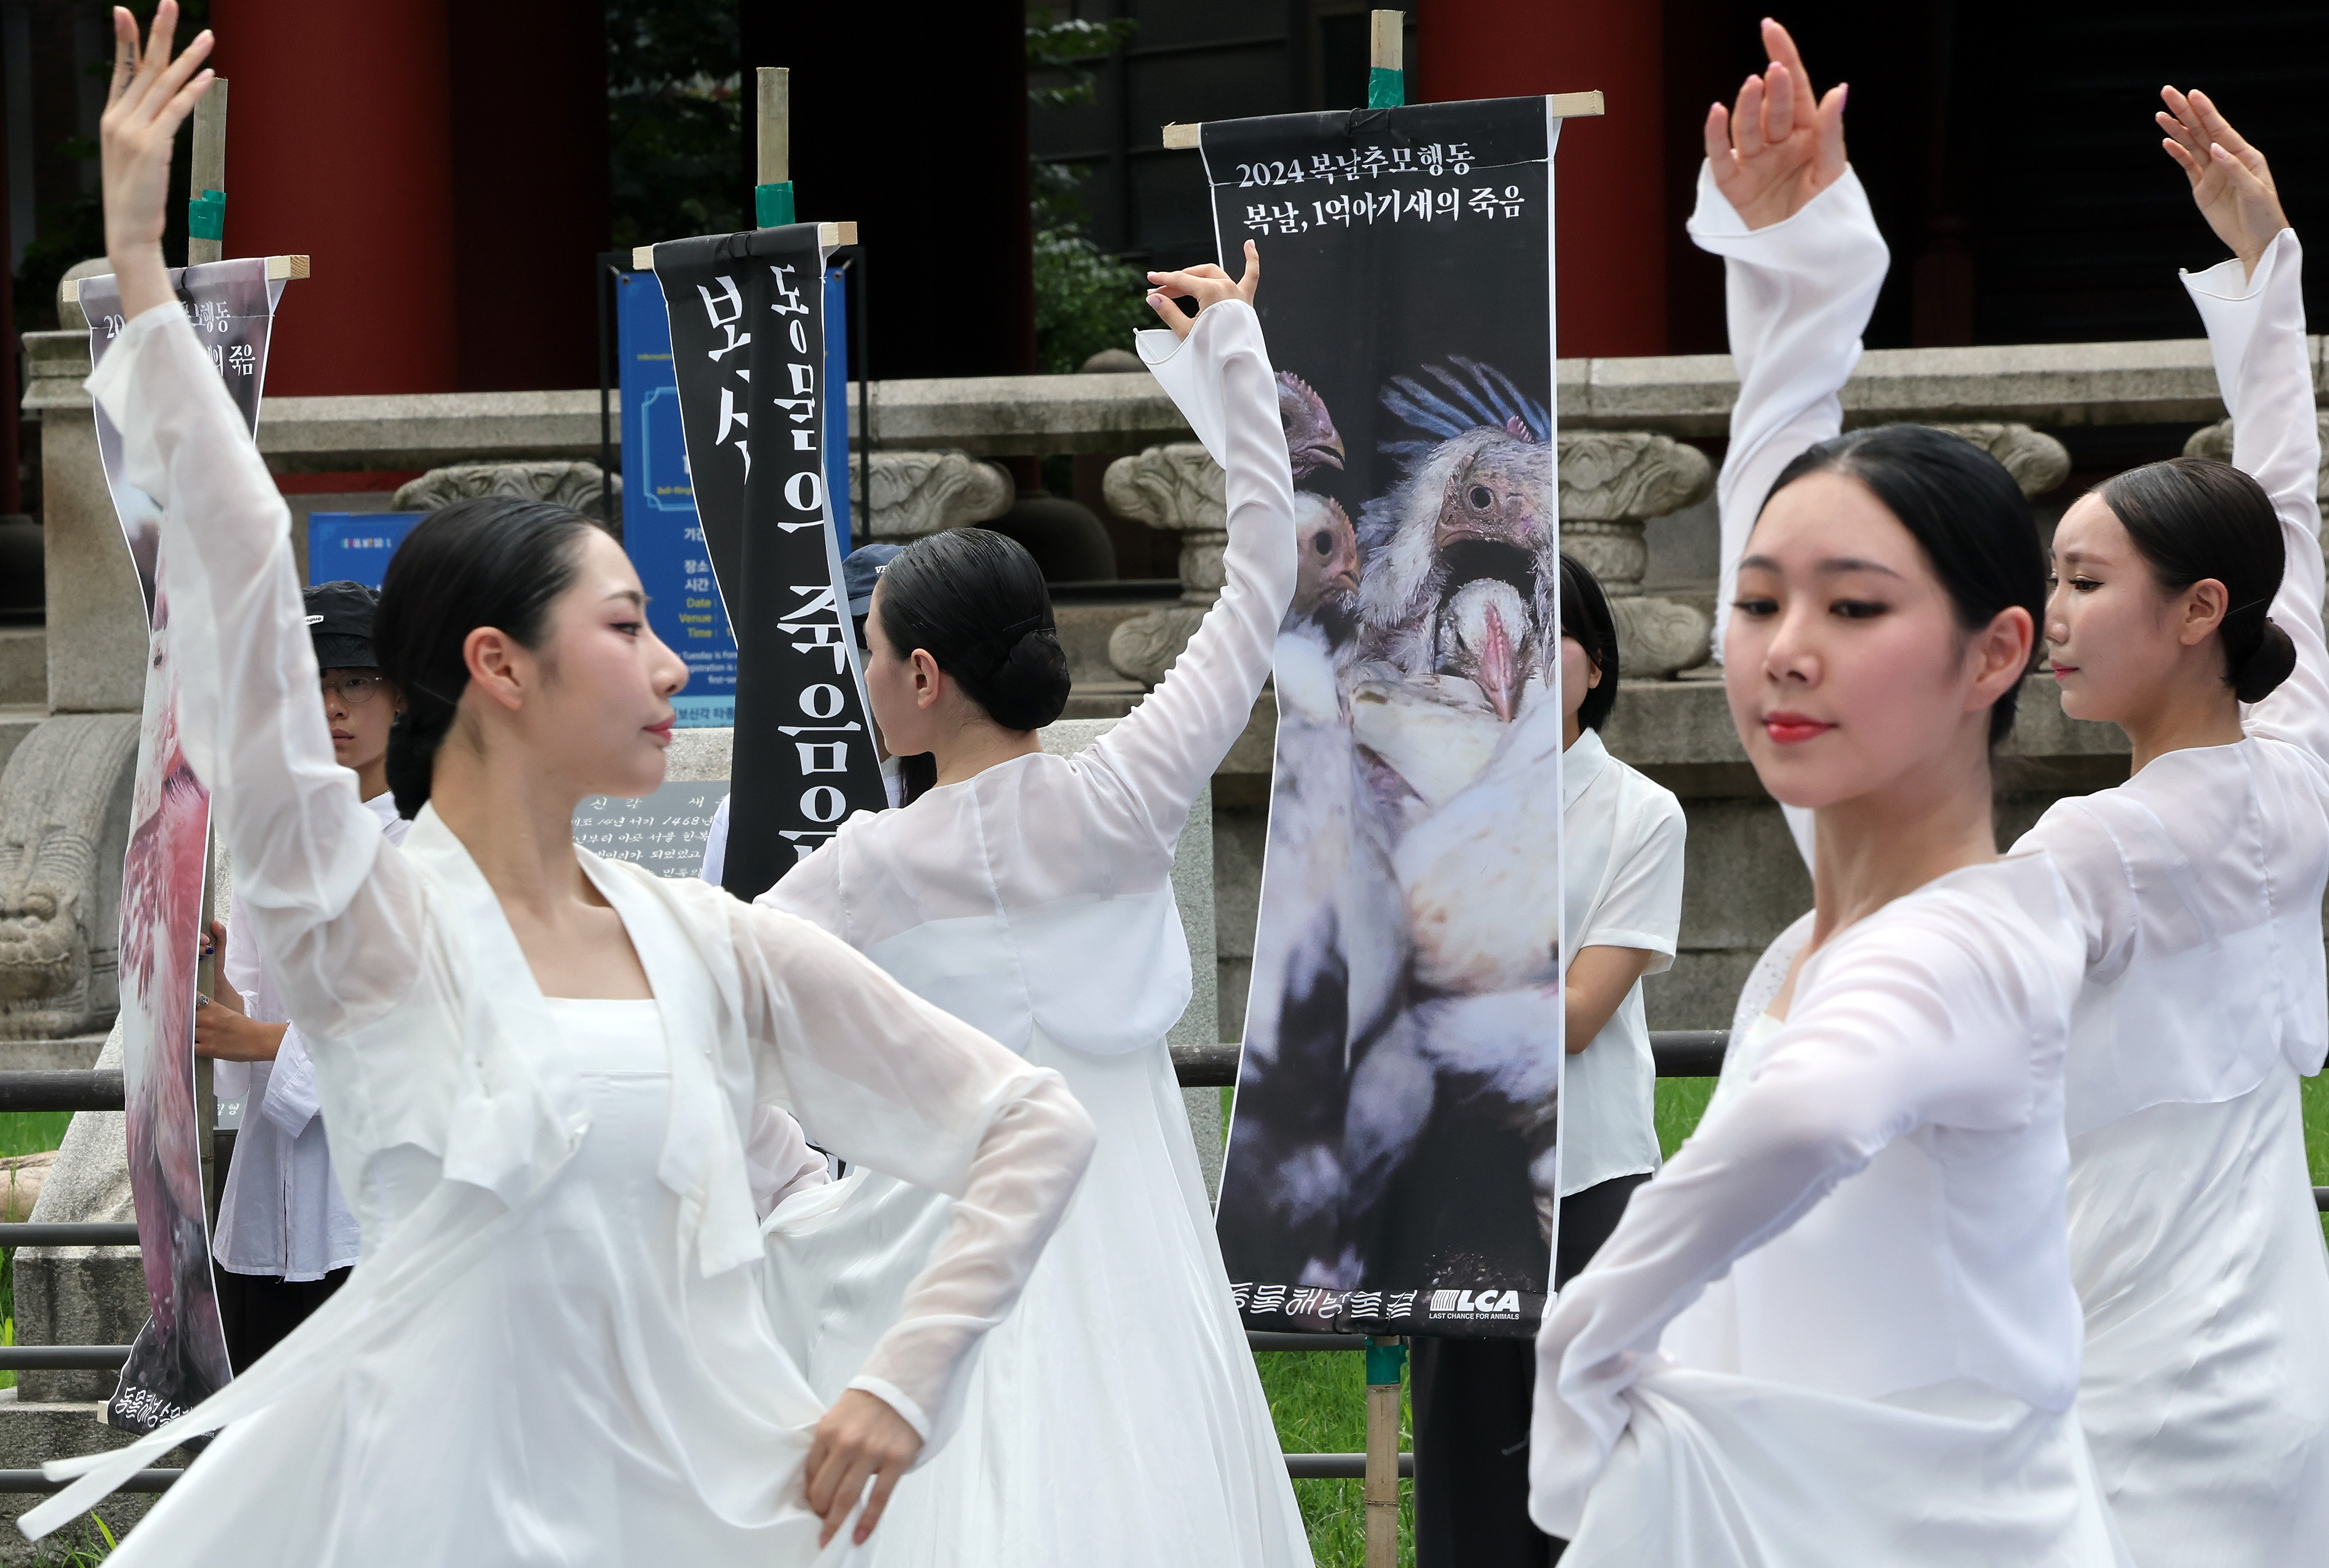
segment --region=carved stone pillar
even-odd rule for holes
[[[1933,427],[1966,438],[1997,458],[2017,483],[2025,498],[2033,498],[2057,488],[2069,476],[2071,462],[2066,448],[2058,439],[2019,422],[1978,422],[1938,424]]]
[[[2229,463],[2232,459],[2234,430],[2232,420],[2227,419],[2201,429],[2186,440],[2183,456],[2211,458]],[[2329,504],[2329,411],[2322,411],[2316,415],[2325,454],[2317,496],[2325,504]]]
[[[999,464],[974,458],[958,449],[929,451],[879,452],[869,455],[870,505],[861,484],[859,465],[853,459],[849,467],[853,516],[865,519],[859,530],[861,539],[901,544],[937,532],[993,520],[1009,510],[1017,494],[1011,474]]]
[[[1688,605],[1643,594],[1642,584],[1648,557],[1644,528],[1649,519],[1682,509],[1703,498],[1713,486],[1713,467],[1702,451],[1652,432],[1584,430],[1560,433],[1558,467],[1562,548],[1593,571],[1609,599],[1618,638],[1621,675],[1627,678],[1663,678],[1703,662],[1709,654],[1711,624],[1706,614]]]
[[[1179,602],[1124,621],[1110,634],[1109,661],[1123,676],[1152,686],[1161,681],[1219,595],[1225,580],[1223,557],[1228,542],[1223,474],[1198,442],[1183,442],[1154,447],[1110,464],[1102,488],[1108,507],[1117,515],[1180,534],[1179,577],[1183,590]]]
[[[532,460],[500,463],[465,464],[432,469],[398,488],[391,499],[391,509],[405,512],[430,511],[460,499],[487,496],[508,496],[542,500],[563,505],[591,518],[601,517],[602,497],[607,503],[603,515],[618,540],[622,532],[622,482],[619,475],[605,476],[597,464],[582,461]]]
[[[0,780],[0,1041],[56,1039],[105,1030],[118,1010],[118,905],[139,724],[137,714],[69,714],[44,721],[15,749]]]

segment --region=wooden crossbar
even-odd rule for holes
[[[266,277],[271,280],[297,280],[308,279],[311,275],[311,257],[305,255],[280,255],[267,257]],[[61,295],[65,302],[78,304],[80,284],[87,279],[68,279],[61,285]]]
[[[1605,114],[1604,94],[1598,90],[1550,95],[1551,113],[1558,118],[1600,117]],[[1162,146],[1168,150],[1196,149],[1200,145],[1201,123],[1175,123],[1162,127]]]
[[[820,243],[827,248],[858,244],[858,224],[853,222],[818,223]],[[652,270],[654,246],[636,247],[631,257],[635,270]]]

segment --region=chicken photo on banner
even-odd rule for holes
[[[1223,256],[1254,240],[1270,269],[1260,301],[1297,490],[1297,584],[1276,647],[1277,751],[1244,1047],[1217,1225],[1238,1300],[1250,1327],[1518,1337],[1533,1333],[1547,1291],[1555,1225],[1561,1047],[1558,509],[1551,411],[1551,121],[1545,99],[1532,99],[1207,123],[1201,140]]]
[[[100,458],[138,579],[149,628],[149,653],[120,909],[119,984],[127,1157],[151,1317],[134,1341],[104,1419],[112,1426],[137,1432],[150,1431],[222,1387],[231,1376],[212,1277],[194,1072],[193,1017],[209,824],[209,794],[180,748],[176,666],[172,655],[168,581],[157,551],[162,509],[126,472],[120,436],[100,406],[96,411]],[[181,305],[251,430],[256,428],[271,324],[285,279],[269,278],[265,258],[193,266],[170,274]],[[99,363],[126,324],[110,276],[81,280],[80,298],[90,324],[92,362]]]

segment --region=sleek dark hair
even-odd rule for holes
[[[1809,474],[1829,472],[1845,475],[1863,484],[1918,542],[1951,600],[1960,626],[1971,632],[1985,628],[2004,609],[2020,606],[2031,615],[2034,630],[2043,625],[2046,572],[2032,515],[2017,483],[1997,458],[1962,437],[1924,426],[1897,423],[1848,433],[1815,445],[1787,464],[1771,487],[1770,496]],[[2017,708],[2018,683],[1999,697],[1990,712],[1989,743],[1994,747],[2011,731]]]
[[[1560,587],[1559,615],[1561,636],[1578,640],[1600,675],[1599,685],[1587,691],[1578,715],[1580,728],[1598,731],[1608,716],[1617,698],[1619,672],[1619,651],[1613,615],[1598,577],[1577,558],[1563,551],[1560,556]]]
[[[958,527],[924,537],[908,547],[882,569],[877,611],[885,638],[900,656],[924,649],[996,723],[1009,730],[1032,730],[1049,725],[1063,712],[1071,683],[1066,656],[1058,640],[1051,601],[1041,570],[1023,546],[997,532]]]
[[[574,582],[583,535],[600,524],[563,505],[512,496],[482,496],[457,501],[428,515],[412,530],[390,561],[373,626],[373,642],[382,673],[406,698],[407,707],[391,726],[386,760],[387,776],[400,816],[413,817],[429,799],[438,751],[453,722],[468,675],[462,647],[468,633],[478,627],[495,627],[530,649],[540,645],[551,604]]]
[[[2093,491],[2117,518],[2165,592],[2177,593],[2207,578],[2222,582],[2230,604],[2219,628],[2226,665],[2224,679],[2242,703],[2259,702],[2294,672],[2296,653],[2287,635],[2266,613],[2287,571],[2286,547],[2276,512],[2267,494],[2252,477],[2222,461],[2184,456],[2129,469],[2105,481]]]

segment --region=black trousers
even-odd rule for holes
[[[341,1286],[353,1270],[352,1266],[331,1271],[320,1280],[302,1281],[231,1272],[213,1265],[213,1272],[231,1365],[237,1374],[243,1372],[311,1315]]]
[[[1546,1568],[1559,1556],[1559,1543],[1536,1529],[1527,1516],[1529,1431],[1535,1374],[1533,1340],[1419,1338],[1412,1343],[1410,1398],[1414,1427],[1416,1568]],[[1637,1174],[1602,1183],[1561,1200],[1555,1286],[1579,1272],[1613,1231],[1634,1188],[1649,1177]]]

